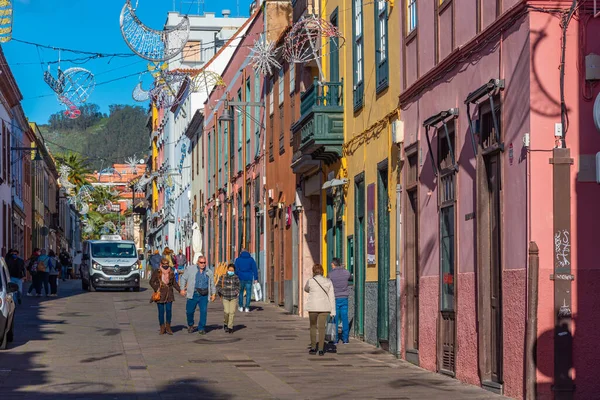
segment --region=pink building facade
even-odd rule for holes
[[[592,108],[599,89],[585,79],[585,57],[591,53],[600,54],[600,18],[592,18],[591,2],[580,1],[566,32],[564,91],[566,133],[563,138],[555,138],[555,124],[561,123],[560,71],[562,34],[560,21],[568,15],[572,1],[467,0],[417,1],[404,0],[402,18],[405,34],[401,40],[404,84],[400,99],[403,133],[402,219],[403,223],[402,292],[402,357],[423,367],[516,398],[525,398],[527,370],[533,365],[537,399],[555,399],[556,390],[563,390],[579,399],[595,398],[600,388],[594,369],[600,353],[594,337],[600,326],[600,321],[594,311],[600,307],[598,292],[600,268],[594,253],[594,227],[600,220],[600,211],[594,206],[600,199],[600,189],[596,182],[595,156],[600,150],[600,135],[593,123]],[[557,153],[553,165],[549,161],[556,146],[570,148],[571,168],[562,180],[552,173],[555,167],[569,162],[567,155]],[[537,259],[533,250],[539,247],[539,279],[529,288],[538,300],[537,308],[528,307],[528,282]],[[535,335],[533,358],[527,354],[527,329]],[[570,194],[570,210],[561,208],[560,192]],[[571,283],[558,293],[557,289],[564,281]],[[566,277],[560,284],[549,277]]]
[[[233,262],[242,249],[247,249],[256,260],[260,269],[264,262],[263,227],[263,199],[265,116],[263,100],[264,77],[251,64],[251,49],[264,30],[264,16],[262,7],[254,11],[245,24],[241,26],[231,40],[229,46],[237,46],[222,74],[226,86],[215,86],[205,104],[203,144],[204,152],[203,163],[206,174],[206,202],[203,206],[206,218],[206,255],[210,265]],[[230,121],[222,120],[227,105]]]

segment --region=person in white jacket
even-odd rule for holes
[[[320,356],[325,355],[324,346],[327,321],[330,316],[334,317],[336,313],[335,293],[331,280],[323,276],[324,271],[322,265],[316,263],[313,267],[313,277],[306,282],[304,289],[308,294],[307,298],[306,309],[309,313],[311,347],[308,353],[315,354],[318,352]],[[319,332],[318,349],[317,348],[317,328]]]

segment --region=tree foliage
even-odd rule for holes
[[[61,153],[69,149],[87,156],[87,164],[91,170],[100,170],[108,167],[115,163],[124,163],[125,159],[134,155],[140,156],[146,154],[149,148],[148,131],[146,126],[147,114],[144,108],[138,106],[122,105],[109,105],[109,115],[100,113],[98,105],[92,104],[87,104],[81,107],[82,114],[79,118],[72,120],[64,116],[62,112],[51,115],[48,124],[40,126],[42,132],[49,142],[48,146],[53,153]]]

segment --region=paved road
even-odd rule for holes
[[[204,399],[445,399],[502,399],[483,390],[415,367],[358,340],[339,348],[339,352],[321,357],[307,354],[308,332],[306,320],[286,313],[275,307],[258,303],[250,314],[236,314],[236,332],[230,336],[221,330],[222,316],[220,302],[210,305],[208,322],[212,329],[205,337],[185,331],[184,299],[178,297],[174,306],[174,336],[158,336],[156,305],[149,304],[150,290],[139,292],[112,292],[82,293],[79,281],[69,281],[60,285],[61,298],[44,298],[26,297],[17,314],[15,341],[6,351],[0,353],[0,398],[4,400],[15,399]]]

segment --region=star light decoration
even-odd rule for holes
[[[128,157],[125,161],[125,162],[129,168],[130,172],[133,174],[137,175],[137,170],[138,160],[134,153],[134,155],[132,157]]]
[[[281,68],[281,64],[278,62],[277,57],[278,49],[275,48],[275,42],[267,41],[264,37],[254,42],[254,47],[250,49],[252,55],[250,61],[252,64],[254,69],[258,70],[263,75],[271,75],[273,70]]]
[[[68,194],[71,194],[73,189],[77,186],[68,180],[71,169],[69,166],[65,165],[61,165],[59,168],[59,178],[58,180],[61,187],[65,189]]]
[[[94,225],[92,221],[88,219],[84,219],[83,222],[83,232],[87,234],[89,234],[93,233],[94,229]]]

